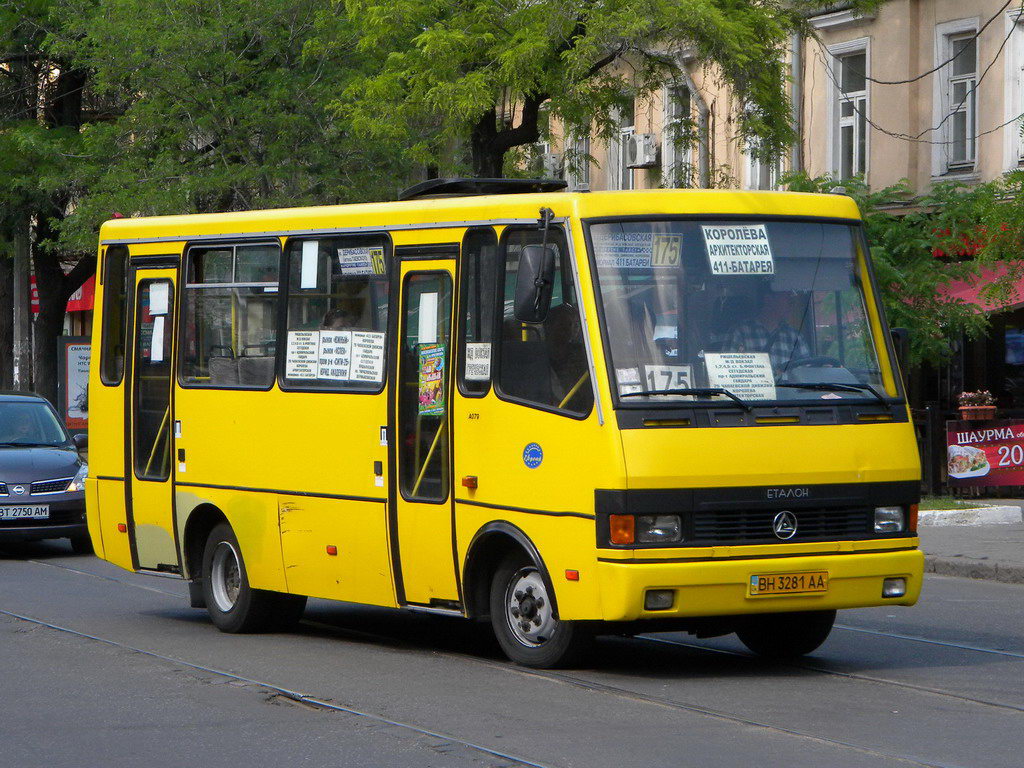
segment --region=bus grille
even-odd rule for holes
[[[693,513],[693,543],[782,543],[773,533],[773,521],[780,509],[764,510],[734,510],[700,511]],[[847,509],[820,509],[790,510],[798,518],[796,535],[784,541],[789,542],[863,537],[871,533],[872,510],[867,508]]]

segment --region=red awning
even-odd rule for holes
[[[982,311],[989,312],[1003,311],[1024,305],[1024,278],[1019,278],[1011,287],[1005,298],[995,301],[981,295],[984,288],[996,281],[1005,278],[1008,270],[1006,266],[1001,265],[993,268],[984,267],[979,275],[965,280],[953,280],[936,288],[938,295],[953,300],[975,305]]]
[[[93,309],[95,289],[95,276],[91,276],[80,288],[75,291],[69,299],[66,308],[66,312],[85,311]],[[31,309],[33,314],[39,314],[39,297],[34,273],[30,278],[30,293]]]

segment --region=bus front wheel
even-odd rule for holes
[[[526,555],[517,553],[506,558],[495,572],[490,588],[490,612],[493,631],[504,653],[514,662],[528,667],[547,668],[571,666],[580,662],[590,647],[593,637],[586,626],[578,622],[560,620],[555,616],[552,601],[539,569]]]
[[[307,599],[302,597],[254,589],[250,586],[240,546],[230,525],[222,523],[213,528],[207,539],[202,560],[202,586],[206,607],[214,625],[222,631],[230,633],[245,633],[273,629],[284,629],[300,620]]]
[[[746,617],[736,633],[745,646],[754,653],[765,658],[778,659],[796,658],[812,652],[822,645],[830,633],[836,616],[836,610],[824,611],[760,614]]]

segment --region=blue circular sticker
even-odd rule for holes
[[[537,468],[543,462],[543,451],[540,445],[534,442],[527,445],[523,451],[523,460],[525,465],[529,468]]]

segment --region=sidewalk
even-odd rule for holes
[[[926,555],[925,571],[932,573],[1021,584],[1024,580],[1024,522],[1015,524],[985,525],[924,526],[919,528],[921,547]]]

